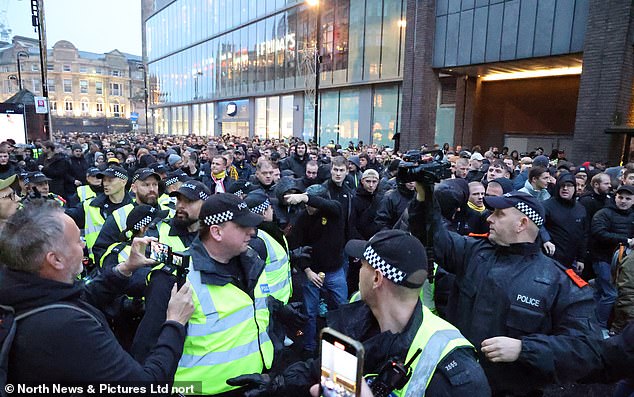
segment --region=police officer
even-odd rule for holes
[[[456,282],[449,299],[446,318],[459,329],[478,350],[480,361],[486,373],[494,395],[541,395],[541,389],[548,384],[579,379],[598,361],[597,344],[600,338],[593,311],[594,307],[591,288],[571,270],[543,254],[536,240],[544,219],[544,208],[534,196],[515,191],[499,197],[485,197],[485,204],[494,210],[488,219],[490,230],[488,240],[464,237],[448,231],[440,222],[439,209],[430,207],[431,188],[417,182],[417,196],[410,208],[410,230],[424,240],[426,211],[433,211],[433,241],[436,260],[446,270],[456,275]]]
[[[182,184],[192,179],[184,172],[180,169],[178,169],[168,173],[164,181],[165,189],[165,193],[159,197],[158,201],[162,206],[166,206],[175,211],[176,199],[174,196],[170,196],[171,193],[176,191],[180,188]]]
[[[158,204],[160,175],[149,168],[141,168],[136,170],[132,178],[131,191],[134,195],[134,201],[121,207],[112,213],[105,221],[93,246],[93,251],[95,262],[98,263],[105,250],[113,243],[120,241],[121,233],[125,228],[127,216],[134,207],[139,204],[147,204],[161,210],[170,209]],[[155,235],[152,237],[159,237]]]
[[[103,193],[103,188],[101,179],[97,177],[101,172],[100,168],[94,167],[89,167],[86,172],[86,178],[87,184],[76,187],[76,191],[77,197],[80,203],[82,203],[87,200],[96,197],[99,193]]]
[[[75,222],[79,228],[84,230],[84,238],[90,257],[94,262],[94,257],[92,249],[99,234],[108,216],[118,209],[132,202],[132,199],[125,187],[128,180],[128,173],[121,167],[113,165],[103,171],[99,171],[96,175],[97,178],[103,181],[103,193],[94,198],[82,202],[78,206],[65,211]]]
[[[60,195],[50,192],[49,184],[50,178],[46,177],[46,175],[39,171],[34,172],[29,172],[24,178],[25,189],[26,191],[25,204],[31,200],[41,198],[54,201],[64,208],[66,205],[66,200]]]
[[[200,224],[199,237],[195,239],[187,251],[189,255],[189,273],[187,277],[193,288],[195,307],[194,313],[188,325],[186,346],[177,369],[176,382],[198,383],[194,393],[228,396],[240,396],[244,393],[236,387],[226,384],[227,379],[244,374],[259,373],[270,368],[273,360],[273,346],[267,332],[270,314],[266,301],[270,288],[264,269],[266,264],[248,244],[255,231],[255,227],[262,222],[262,217],[251,213],[243,200],[232,194],[223,193],[210,196],[203,204],[199,216]],[[157,270],[152,272],[147,297],[146,317],[158,319],[158,321],[143,321],[137,333],[145,335],[157,335],[152,329],[159,327],[163,322],[170,289],[175,279],[173,274]],[[149,352],[135,352],[135,356],[141,363]]]
[[[150,270],[149,266],[134,270],[124,291],[126,295],[120,296],[108,305],[104,311],[108,316],[115,334],[120,343],[127,351],[130,347],[135,333],[144,311],[144,304],[143,297],[145,292],[146,278]],[[143,204],[135,207],[127,217],[125,231],[131,233],[131,237],[125,241],[112,244],[101,258],[100,269],[106,271],[128,260],[131,252],[133,239],[137,237],[143,238],[149,225],[159,219],[164,219],[168,214],[167,210],[160,211],[151,206]]]
[[[380,374],[384,368],[390,369],[393,363],[405,364],[411,361],[409,377],[403,379],[404,386],[392,392],[397,396],[490,396],[490,390],[484,373],[476,359],[475,349],[452,325],[431,313],[422,303],[419,297],[422,286],[427,277],[427,265],[425,248],[413,235],[400,230],[388,230],[377,233],[368,241],[351,239],[345,247],[346,254],[360,259],[359,287],[363,301],[342,306],[337,310],[328,313],[327,321],[329,326],[363,343],[365,352],[363,366],[365,374]],[[294,392],[305,394],[311,385],[319,381],[319,360],[295,363],[271,381],[260,375],[247,375],[230,381],[234,383],[245,384],[255,387],[246,396],[289,395]],[[375,383],[378,378],[371,377]]]

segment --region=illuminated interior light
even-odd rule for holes
[[[582,73],[582,66],[570,67],[524,71],[520,72],[502,73],[494,73],[482,77],[482,81],[495,81],[515,79],[526,79],[531,78],[546,77],[570,75],[577,75]]]

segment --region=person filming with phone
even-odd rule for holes
[[[171,382],[183,349],[187,321],[193,312],[192,293],[188,285],[178,290],[173,284],[169,301],[165,308],[165,320],[160,326],[161,334],[144,364],[135,361],[117,342],[101,310],[125,289],[132,275],[136,270],[155,263],[145,257],[145,248],[153,239],[149,237],[133,239],[129,257],[101,274],[88,284],[77,279],[83,268],[82,261],[84,244],[80,238],[80,230],[60,206],[49,200],[34,200],[7,220],[0,236],[0,251],[3,265],[0,269],[0,304],[15,310],[17,325],[9,356],[7,384],[83,384],[113,382]]]
[[[388,396],[391,391],[396,396],[415,395],[470,396],[474,397],[487,396],[491,393],[484,373],[477,361],[474,348],[455,327],[431,313],[420,301],[421,288],[427,277],[427,264],[425,248],[417,238],[402,230],[387,230],[376,234],[368,241],[351,239],[345,247],[346,254],[360,259],[359,287],[362,301],[348,304],[328,313],[327,326],[362,343],[365,353],[362,364],[363,372],[375,396]],[[310,387],[320,381],[320,364],[318,359],[293,364],[277,376],[256,374],[243,376],[229,381],[235,384],[243,384],[252,389],[245,394],[249,397],[287,395],[308,396]],[[391,371],[398,367],[400,371]]]

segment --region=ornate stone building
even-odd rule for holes
[[[47,54],[47,76],[53,131],[122,132],[138,128],[141,131],[145,131],[145,91],[143,63],[140,56],[130,55],[116,50],[103,54],[80,51],[70,42],[63,40],[54,44]],[[15,35],[11,45],[0,50],[0,102],[12,96],[19,90],[18,75],[22,77],[22,88],[30,91],[37,96],[42,94],[38,40]],[[18,73],[18,57],[20,62],[20,73]]]

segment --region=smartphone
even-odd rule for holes
[[[160,263],[166,263],[171,256],[171,249],[169,245],[161,243],[157,241],[152,241],[150,244],[149,258]]]
[[[363,345],[359,342],[339,332],[327,327],[322,329],[320,337],[321,377],[321,383],[322,395],[325,397],[347,397],[360,396],[363,371],[363,362],[364,352]]]
[[[177,286],[179,290],[186,281],[186,276],[189,272],[188,267],[189,269],[189,255],[184,255],[180,253],[173,252],[171,261],[172,265],[177,268]]]

